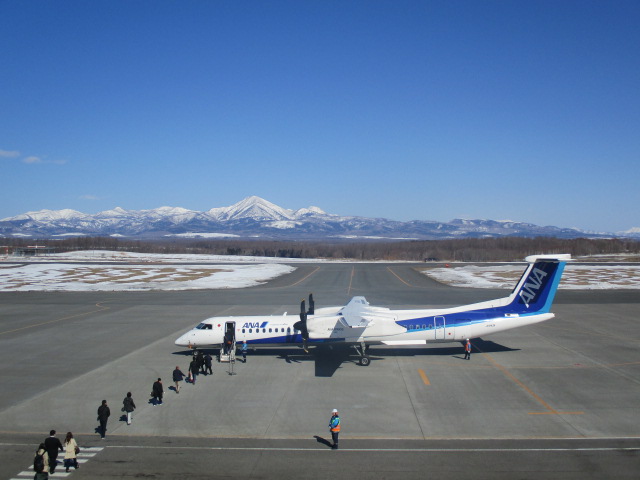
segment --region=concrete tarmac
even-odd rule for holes
[[[355,475],[368,478],[637,478],[640,465],[640,325],[636,320],[640,298],[639,291],[560,291],[554,307],[555,320],[477,340],[471,361],[463,360],[462,347],[456,344],[401,348],[371,346],[371,366],[361,367],[350,349],[318,350],[306,355],[300,348],[275,348],[250,351],[247,364],[214,364],[214,375],[199,377],[196,385],[183,385],[179,395],[172,390],[171,373],[176,364],[186,371],[190,354],[172,344],[176,337],[208,316],[297,313],[300,300],[313,291],[317,307],[344,304],[354,295],[365,295],[372,305],[405,308],[460,305],[508,295],[508,291],[447,287],[415,271],[425,264],[303,264],[292,273],[258,287],[235,290],[121,293],[0,293],[0,360],[3,364],[0,397],[0,478],[18,478],[32,461],[34,449],[52,427],[62,436],[71,429],[82,447],[103,448],[70,474],[75,478],[338,478]],[[340,409],[343,427],[340,451],[329,451],[327,426],[332,407]],[[107,399],[112,412],[105,441],[96,434],[96,411],[102,399]],[[130,390],[137,405],[132,426],[120,420],[122,400]],[[159,407],[149,404],[151,385],[160,376],[165,384],[165,403]]]

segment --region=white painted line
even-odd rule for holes
[[[105,447],[83,447],[77,457],[78,464],[83,464],[87,462],[98,453],[102,451]],[[25,477],[30,479],[34,477],[35,473],[33,470],[33,466],[28,466],[26,470],[19,473],[12,480],[25,480]],[[66,471],[58,471],[53,474],[49,474],[49,478],[67,478],[72,472],[67,473]],[[57,470],[61,469],[65,469],[63,462],[64,458],[60,457],[58,460]],[[0,443],[0,446],[8,446],[11,444],[6,444]]]
[[[585,452],[608,451],[640,451],[640,446],[635,447],[591,447],[557,448],[552,447],[546,448],[342,448],[338,451],[362,452],[427,453],[473,453],[477,452],[494,453],[523,452]],[[327,451],[332,451],[330,447],[318,448],[258,447],[194,447],[160,446],[118,445],[110,445],[109,448],[144,449],[200,450],[227,451],[290,451],[294,452]]]

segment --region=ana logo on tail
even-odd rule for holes
[[[548,274],[542,270],[538,268],[534,268],[531,273],[528,277],[519,294],[520,297],[526,306],[528,308],[535,299],[536,295],[540,292],[544,279]]]

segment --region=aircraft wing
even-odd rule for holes
[[[369,304],[363,296],[357,296],[352,298],[350,302],[345,306],[339,312],[342,317],[342,320],[351,328],[357,327],[361,328],[369,325],[370,320],[366,319],[365,317]]]

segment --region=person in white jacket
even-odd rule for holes
[[[68,432],[63,445],[65,449],[64,464],[67,473],[72,465],[76,469],[80,468],[77,461],[77,453],[79,452],[79,448],[73,436],[72,432]]]

